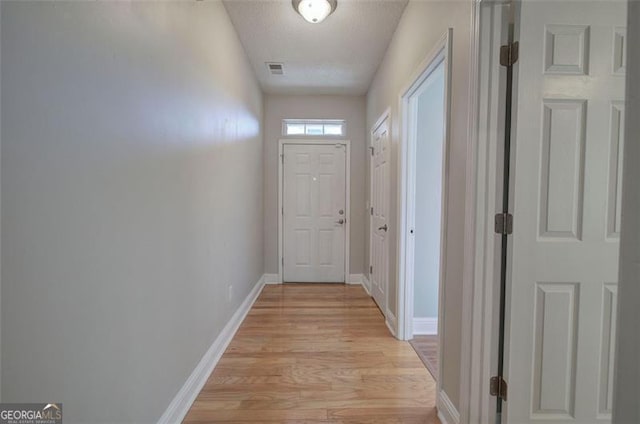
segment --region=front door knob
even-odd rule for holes
[[[378,230],[382,230],[386,232],[387,232],[388,229],[387,224],[384,225],[378,228]]]

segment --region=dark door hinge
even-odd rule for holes
[[[371,156],[375,156],[374,155],[375,148],[372,146],[369,147],[371,154]]]
[[[370,266],[370,274],[374,273],[373,272],[373,266]]]
[[[505,401],[507,400],[507,395],[508,389],[506,381],[501,376],[495,376],[490,378],[490,395],[497,397]]]
[[[507,67],[513,66],[517,62],[519,55],[519,42],[514,42],[509,44],[501,46],[500,51],[500,65]]]
[[[495,215],[495,233],[503,235],[507,235],[512,234],[513,230],[513,216],[509,213],[499,213]]]
[[[372,206],[370,209],[370,214],[372,217],[374,213],[374,209]]]

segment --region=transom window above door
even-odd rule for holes
[[[345,135],[346,131],[345,120],[331,120],[309,119],[305,120],[297,119],[284,119],[282,126],[283,136],[301,136],[324,137],[340,137]]]

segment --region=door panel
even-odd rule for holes
[[[582,231],[581,221],[583,202],[584,151],[586,115],[586,100],[566,100],[544,99],[543,125],[542,154],[539,173],[541,177],[540,196],[540,238],[580,239]]]
[[[346,149],[344,145],[300,145],[286,144],[284,148],[283,187],[283,255],[284,263],[283,282],[345,282],[346,204]]]
[[[571,2],[567,1],[525,1],[520,3],[520,55],[518,66],[513,193],[514,228],[511,258],[510,314],[507,347],[509,397],[506,405],[508,423],[550,422],[599,423],[610,421],[612,374],[615,340],[616,283],[617,279],[621,160],[624,142],[621,128],[624,118],[624,25],[626,18],[624,2],[608,1]]]
[[[372,166],[372,192],[371,205],[372,209],[371,230],[371,263],[372,267],[371,278],[372,296],[382,311],[386,314],[388,279],[389,275],[388,264],[389,260],[388,233],[389,189],[390,168],[389,160],[390,156],[388,118],[374,130],[372,144],[373,149]]]

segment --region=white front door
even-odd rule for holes
[[[372,142],[373,154],[371,166],[372,172],[371,182],[372,186],[371,201],[372,212],[371,221],[371,282],[372,296],[382,311],[386,315],[387,299],[387,292],[389,273],[388,267],[389,257],[388,227],[389,223],[389,212],[390,146],[388,117],[373,132]]]
[[[284,144],[283,187],[283,282],[313,282],[324,283],[345,282],[346,206],[346,146],[341,144],[315,145],[303,144]]]
[[[611,416],[614,348],[620,217],[620,178],[623,141],[625,49],[625,1],[522,1],[521,5],[517,93],[513,204],[514,226],[510,275],[510,328],[507,339],[508,382],[507,422],[520,424],[533,422],[586,424],[607,422]]]

